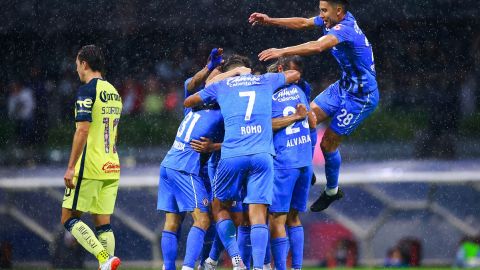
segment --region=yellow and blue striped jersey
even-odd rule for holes
[[[120,163],[116,148],[117,131],[122,109],[122,100],[116,89],[108,82],[104,80],[95,78],[86,84],[80,87],[77,96],[75,108],[75,122],[90,121],[90,127],[87,142],[82,154],[75,167],[75,175],[80,179],[84,178],[101,180],[106,179],[119,179],[120,173]]]

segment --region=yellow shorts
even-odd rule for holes
[[[84,212],[89,212],[95,214],[113,214],[118,189],[119,179],[109,180],[104,180],[82,179],[79,184],[77,181],[78,180],[75,176],[74,181],[77,186],[73,189],[66,188],[63,199],[62,207],[68,209]]]

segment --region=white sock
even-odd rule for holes
[[[271,264],[269,262],[268,264],[264,264],[263,269],[264,270],[272,270]]]
[[[182,266],[182,270],[193,270],[195,269],[184,265]]]
[[[328,196],[332,196],[337,194],[338,190],[338,186],[336,187],[331,189],[326,187],[325,190],[325,191]]]
[[[219,262],[212,259],[209,257],[205,260],[205,262],[213,265],[217,265],[218,263]]]

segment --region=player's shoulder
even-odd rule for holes
[[[97,80],[99,79],[92,79],[87,83],[83,85],[80,86],[78,90],[78,96],[81,97],[94,97],[96,96]]]

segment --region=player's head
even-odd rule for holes
[[[343,19],[348,10],[349,4],[349,0],[321,0],[319,5],[320,9],[320,17],[324,22],[326,27],[329,28],[333,27]]]
[[[81,82],[86,82],[87,74],[94,72],[100,72],[103,76],[105,72],[105,59],[103,54],[100,48],[95,45],[86,45],[81,48],[78,53],[76,59],[77,74],[78,73]]]
[[[302,74],[304,70],[304,66],[302,58],[296,55],[294,56],[280,57],[277,61],[268,67],[267,71],[270,72],[274,73],[279,72],[283,72],[289,70],[295,70],[301,73]]]
[[[222,68],[224,73],[225,72],[231,70],[238,67],[245,67],[250,68],[251,66],[251,62],[249,58],[247,57],[236,54],[234,54],[229,57],[226,60]]]

